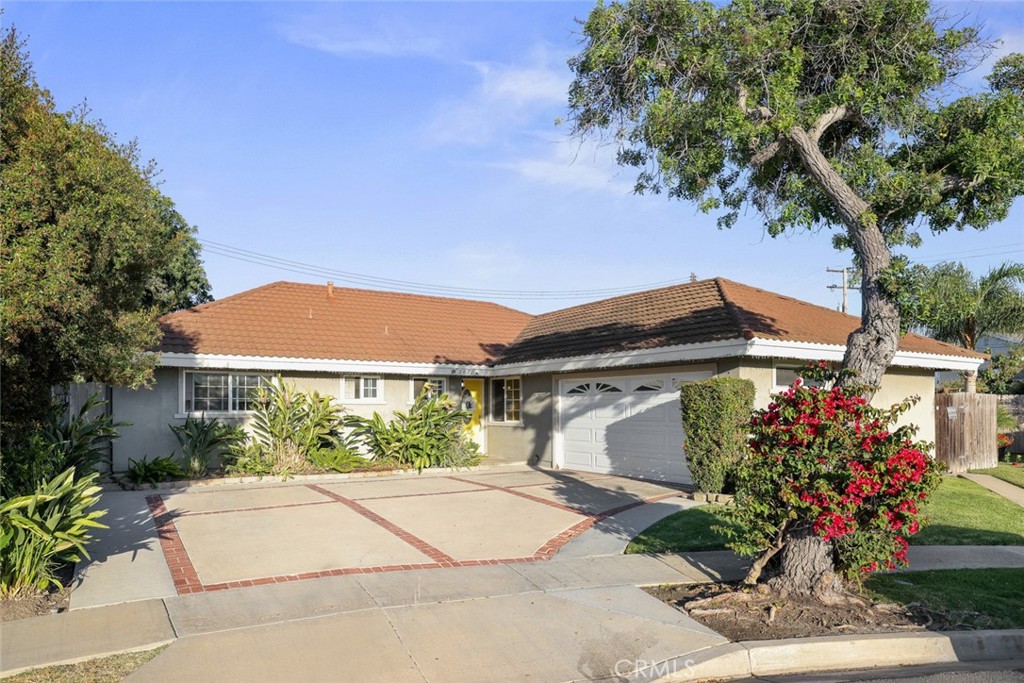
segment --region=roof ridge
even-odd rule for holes
[[[745,324],[740,315],[736,304],[727,295],[723,286],[723,282],[734,284],[733,282],[717,276],[714,280],[716,288],[726,310],[736,325],[737,330],[744,339],[750,340],[755,336],[752,330]]]
[[[490,301],[461,297],[447,296],[390,290],[333,285],[335,293],[345,291],[381,295],[392,297],[405,297],[443,301],[453,301],[464,302],[502,309],[534,318],[534,315],[508,306]],[[234,294],[227,298],[239,297],[273,285],[285,285],[306,288],[317,288],[326,290],[327,285],[323,284],[282,280],[266,285]]]

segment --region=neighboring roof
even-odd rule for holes
[[[276,282],[206,304],[168,314],[160,320],[164,338],[158,350],[169,353],[424,363],[461,364],[485,364],[493,359],[533,316],[498,304],[460,299],[337,287],[321,285]]]
[[[499,365],[558,358],[567,358],[738,339],[763,339],[845,346],[848,336],[859,324],[859,318],[760,289],[721,278],[716,278],[626,295],[560,310],[538,316],[528,323],[500,357]],[[982,354],[913,334],[903,336],[899,347],[901,351],[982,359]]]

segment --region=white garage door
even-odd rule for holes
[[[682,382],[705,379],[713,375],[710,371],[624,377],[575,378],[559,381],[559,416],[561,465],[567,469],[614,474],[660,481],[690,483],[690,476],[682,450],[683,435],[679,405],[678,384]]]

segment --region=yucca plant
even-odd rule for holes
[[[226,451],[244,440],[245,434],[242,429],[225,424],[215,419],[207,420],[200,418],[188,417],[182,425],[169,425],[180,446],[185,473],[194,478],[205,476],[208,470],[210,461],[213,456]]]
[[[61,586],[54,572],[61,562],[76,562],[88,555],[85,547],[91,539],[90,528],[106,528],[98,519],[107,513],[103,510],[90,510],[100,499],[99,488],[95,483],[99,475],[93,472],[75,481],[75,468],[68,468],[50,481],[42,483],[33,494],[0,501],[0,597],[8,597],[31,591],[43,591],[52,586]]]

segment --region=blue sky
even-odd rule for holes
[[[51,90],[59,107],[68,109],[84,100],[122,140],[137,138],[144,155],[158,160],[164,189],[203,240],[316,267],[297,266],[294,272],[222,255],[224,247],[209,246],[203,258],[217,298],[275,280],[325,282],[329,268],[337,285],[352,285],[342,273],[446,288],[507,291],[623,290],[649,284],[721,276],[832,307],[838,306],[837,277],[824,269],[849,264],[850,256],[832,250],[828,233],[768,238],[757,215],[747,215],[730,231],[720,231],[692,205],[658,196],[633,196],[631,170],[616,168],[612,148],[573,142],[555,120],[566,113],[567,58],[578,49],[575,18],[584,18],[593,3],[530,2],[474,3],[7,2],[2,19],[26,35],[40,83]],[[1007,259],[1024,260],[1024,201],[1017,201],[1008,220],[986,231],[929,236],[911,258],[924,263],[957,258],[979,273]],[[990,38],[1004,40],[997,52],[1024,51],[1024,2],[970,2],[949,5],[950,13],[982,21]],[[481,296],[533,313],[603,297],[528,298]]]

